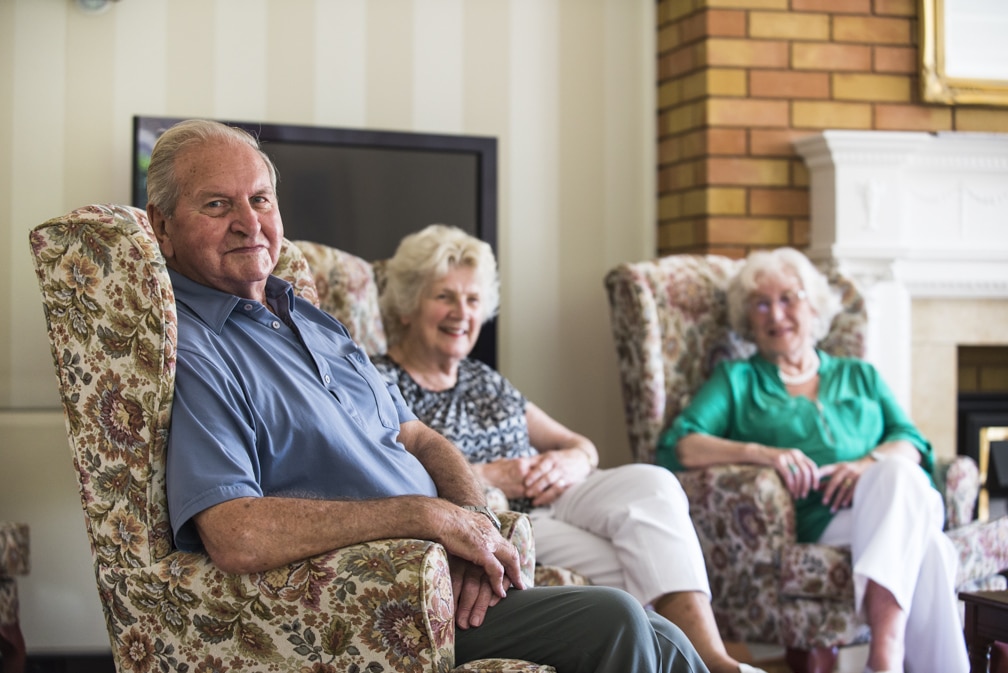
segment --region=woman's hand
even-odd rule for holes
[[[826,465],[820,468],[820,475],[825,483],[821,500],[830,507],[832,513],[851,505],[856,484],[864,472],[874,461],[868,457],[849,462],[843,462]]]
[[[819,488],[822,472],[813,460],[798,449],[771,449],[767,447],[771,452],[769,463],[781,477],[793,498],[806,498],[810,492]]]
[[[587,437],[574,432],[528,401],[525,412],[530,442],[540,453],[532,459],[524,480],[524,496],[531,499],[533,506],[543,506],[552,503],[571,486],[584,480],[598,466],[598,453],[596,447]]]
[[[559,449],[545,452],[530,459],[530,466],[524,480],[524,496],[531,499],[533,506],[543,506],[551,503],[570,487],[584,480],[593,469],[584,451],[577,449]]]
[[[489,463],[472,466],[481,480],[502,490],[508,499],[528,498],[534,506],[548,505],[573,485],[582,482],[592,470],[593,466],[587,454],[579,449],[560,449],[525,458],[496,460]]]
[[[506,458],[472,466],[478,477],[485,483],[502,490],[507,498],[512,499],[526,498],[525,481],[526,477],[531,467],[533,458]]]

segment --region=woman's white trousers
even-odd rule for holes
[[[687,498],[675,475],[664,468],[645,464],[629,464],[615,468],[595,471],[583,482],[567,490],[550,507],[538,508],[530,512],[535,537],[536,557],[542,563],[576,570],[597,584],[624,589],[645,605],[670,592],[697,591],[711,595],[701,548],[690,518]]]
[[[940,494],[931,486],[923,470],[911,461],[898,457],[882,461],[865,471],[856,484],[852,508],[837,513],[818,542],[831,545],[851,545],[857,610],[863,615],[865,588],[869,579],[889,590],[906,614],[905,665],[908,673],[967,673],[969,666],[955,588],[958,560],[953,544],[943,532],[944,508]]]

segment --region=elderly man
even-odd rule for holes
[[[503,537],[463,456],[452,444],[415,418],[394,386],[388,387],[340,323],[294,295],[289,285],[272,275],[283,235],[273,164],[248,133],[213,122],[193,120],[169,128],[154,147],[148,172],[148,214],[171,274],[179,316],[176,390],[168,452],[167,482],[171,520],[177,545],[184,550],[205,550],[221,570],[244,573],[269,569],[349,544],[382,538],[411,537],[439,541],[450,554],[457,613],[456,659],[459,663],[483,657],[509,657],[549,664],[563,672],[606,672],[707,671],[686,637],[667,620],[643,610],[627,593],[600,587],[554,587],[523,590],[516,551]]]

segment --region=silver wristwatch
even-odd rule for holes
[[[465,505],[461,507],[464,509],[482,514],[488,518],[498,531],[502,529],[502,524],[494,512],[487,507],[482,505]]]

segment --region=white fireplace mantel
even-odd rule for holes
[[[964,132],[930,133],[828,130],[794,143],[810,170],[811,234],[808,256],[821,265],[834,265],[856,282],[864,292],[870,317],[865,356],[878,367],[902,403],[908,405],[913,381],[911,366],[911,301],[924,298],[1008,298],[1008,135]]]

